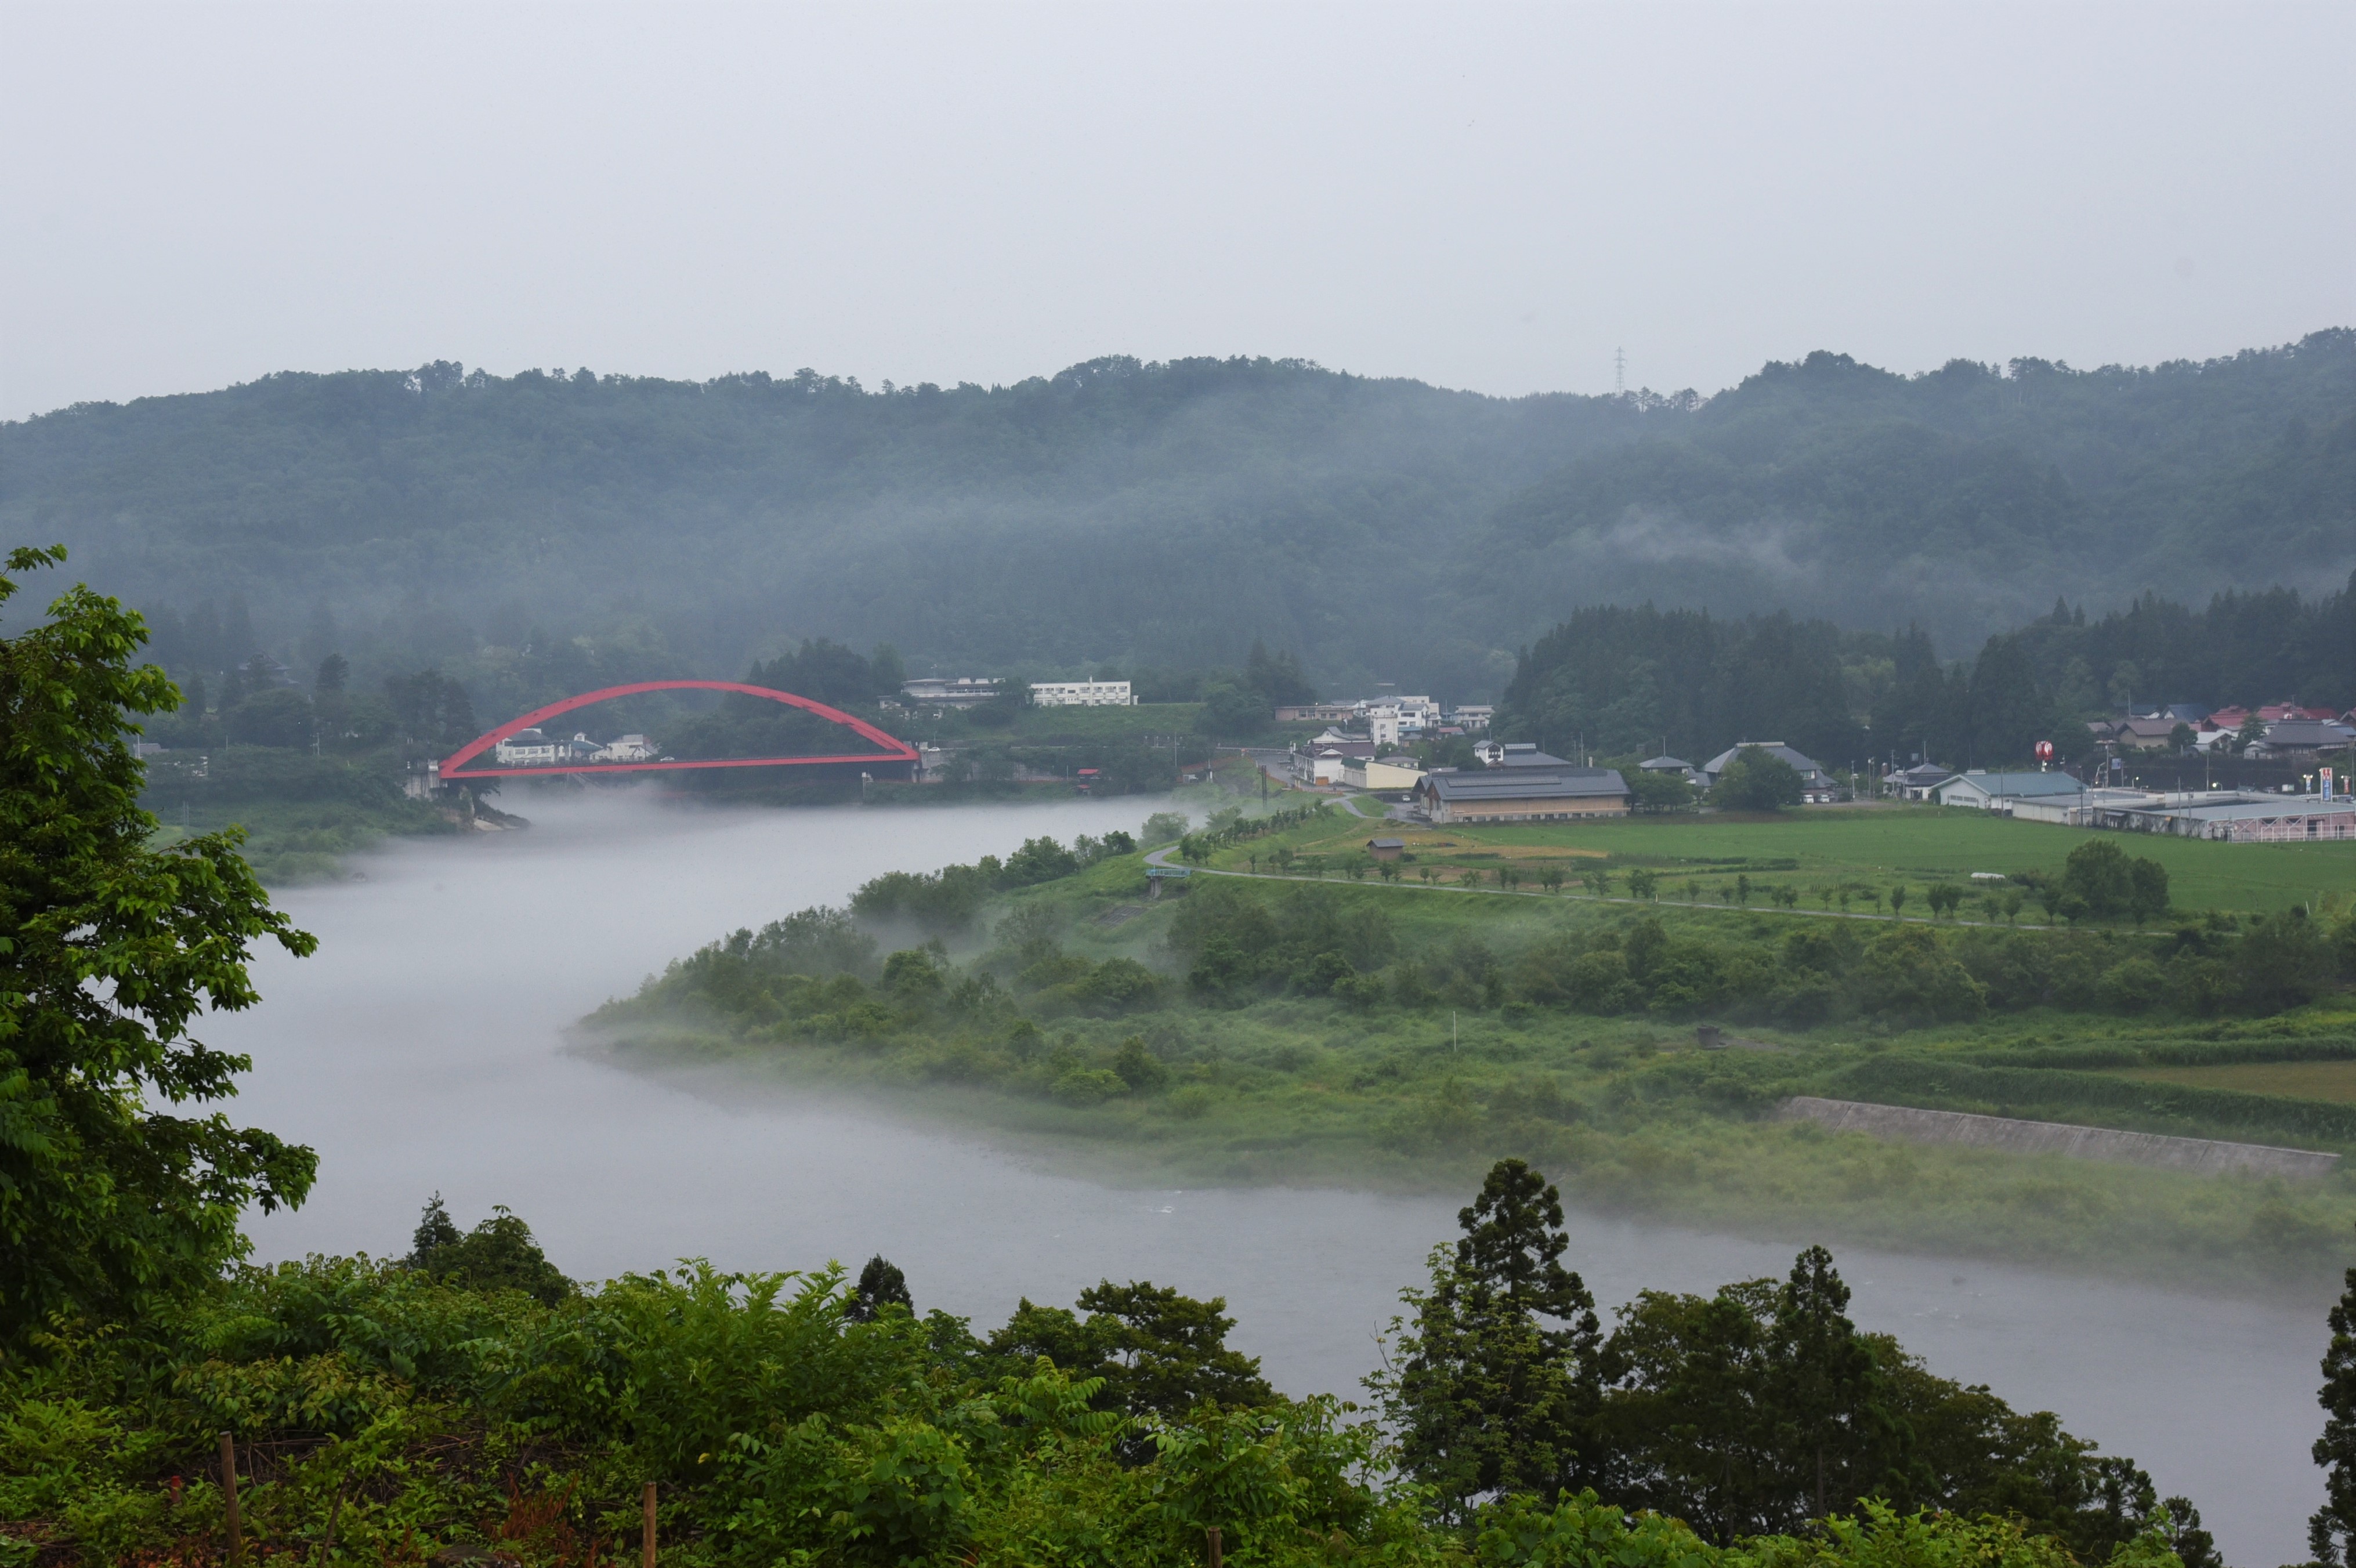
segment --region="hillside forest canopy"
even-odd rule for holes
[[[734,674],[819,637],[862,650],[889,643],[911,672],[1046,674],[1236,667],[1257,638],[1332,691],[1388,680],[1467,700],[1498,693],[1515,675],[1514,651],[1583,605],[1658,603],[1742,624],[1774,613],[1901,640],[1912,624],[1951,660],[2046,614],[2058,592],[2098,621],[2154,593],[2192,606],[2221,592],[2330,593],[2356,569],[2356,332],[2338,329],[2211,361],[2082,370],[2033,358],[1899,376],[1830,352],[1772,365],[1718,395],[1494,398],[1274,359],[1097,360],[1006,387],[865,387],[810,371],[683,383],[576,369],[499,378],[442,361],[410,370],[278,375],[214,392],[77,407],[0,426],[0,529],[69,545],[94,584],[149,611],[167,667],[212,675],[262,651],[305,673],[331,653],[352,662],[358,689],[430,667],[460,680],[487,716],[616,678]],[[2126,646],[2072,649],[2048,678],[2098,696],[2192,701],[2169,665],[2167,627],[2147,615]]]

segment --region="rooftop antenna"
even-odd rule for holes
[[[1615,348],[1615,397],[1625,397],[1624,377],[1625,358],[1623,348]]]

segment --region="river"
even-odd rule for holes
[[[1062,1305],[1098,1278],[1141,1278],[1228,1300],[1239,1346],[1287,1392],[1355,1392],[1398,1300],[1462,1200],[1286,1189],[1166,1190],[1076,1179],[964,1136],[830,1101],[739,1095],[723,1081],[649,1082],[566,1051],[562,1033],[579,1016],[716,934],[845,895],[869,876],[1006,852],[1028,837],[1135,828],[1152,804],[1116,799],[1026,806],[751,811],[677,808],[620,794],[507,801],[534,823],[528,832],[404,843],[359,862],[363,879],[287,891],[280,901],[322,944],[300,963],[273,949],[258,964],[262,1005],[211,1022],[209,1041],[255,1057],[236,1116],[316,1147],[322,1173],[304,1209],[251,1221],[262,1259],[328,1252],[403,1253],[426,1197],[438,1189],[463,1226],[503,1203],[528,1219],[558,1266],[588,1280],[697,1255],[739,1269],[798,1268],[883,1253],[905,1268],[920,1309],[939,1306],[992,1326],[1023,1296]],[[1858,1322],[1893,1334],[1943,1375],[1987,1384],[2020,1408],[2052,1408],[2071,1430],[2143,1463],[2163,1492],[2191,1495],[2232,1563],[2260,1568],[2304,1558],[2304,1521],[2323,1493],[2308,1451],[2322,1423],[2314,1397],[2327,1333],[2319,1307],[2201,1297],[1954,1259],[1841,1251]],[[1570,1262],[1608,1307],[1647,1286],[1704,1291],[1730,1279],[1784,1272],[1800,1237],[1769,1243],[1572,1215]]]

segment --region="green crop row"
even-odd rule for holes
[[[2117,1041],[1965,1056],[1961,1059],[1976,1066],[2040,1070],[2115,1070],[2151,1067],[2191,1067],[2259,1063],[2356,1060],[2356,1039],[2329,1037],[2301,1039],[2277,1038],[2213,1040]]]
[[[1847,1097],[2014,1115],[2031,1110],[2048,1114],[2110,1113],[2112,1119],[2200,1125],[2337,1145],[2356,1146],[2356,1106],[2226,1090],[2153,1083],[2065,1070],[1990,1066],[1898,1055],[1881,1055],[1847,1068],[1831,1081]]]

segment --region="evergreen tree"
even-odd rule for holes
[[[1879,1413],[1873,1406],[1879,1381],[1871,1350],[1845,1313],[1851,1296],[1826,1248],[1813,1244],[1799,1255],[1777,1299],[1770,1342],[1771,1386],[1768,1403],[1777,1413],[1777,1440],[1802,1493],[1813,1493],[1815,1518],[1848,1506],[1873,1488],[1869,1459],[1884,1443]]]
[[[873,1321],[884,1306],[895,1305],[913,1313],[913,1301],[903,1271],[878,1254],[872,1256],[860,1274],[853,1292],[845,1307],[845,1317],[854,1321]]]
[[[1432,1487],[1442,1510],[1460,1519],[1480,1499],[1500,1493],[1526,1492],[1547,1498],[1591,1480],[1598,1469],[1594,1424],[1600,1401],[1599,1334],[1591,1293],[1559,1260],[1568,1244],[1558,1191],[1519,1158],[1507,1158],[1493,1167],[1476,1200],[1458,1215],[1464,1235],[1452,1250],[1435,1249],[1430,1288],[1406,1293],[1415,1321],[1399,1338],[1400,1363],[1395,1374],[1374,1381],[1400,1435],[1401,1463],[1413,1477]]]
[[[413,1234],[412,1250],[405,1261],[410,1267],[432,1273],[434,1256],[443,1249],[456,1245],[463,1236],[449,1215],[438,1191],[431,1197]]]
[[[2326,1503],[2309,1520],[2310,1552],[2315,1563],[2326,1568],[2347,1568],[2356,1555],[2356,1267],[2344,1274],[2344,1293],[2327,1317],[2331,1335],[2321,1365],[2325,1380],[2318,1399],[2329,1415],[2323,1431],[2312,1448],[2314,1461],[2326,1469]]]

